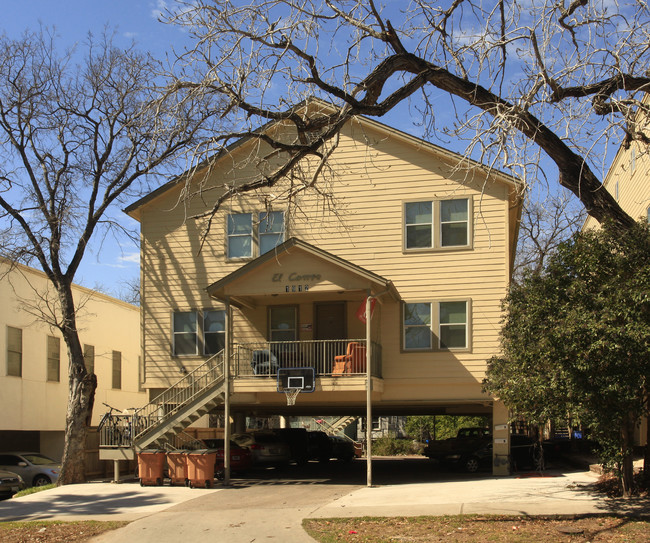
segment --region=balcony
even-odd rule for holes
[[[276,377],[279,366],[285,368],[312,367],[316,377],[329,377],[339,375],[366,375],[366,349],[367,341],[363,339],[344,339],[338,340],[282,341],[239,343],[233,344],[232,369],[234,377]],[[371,377],[382,378],[381,345],[371,341]]]

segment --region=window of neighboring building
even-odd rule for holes
[[[112,351],[112,389],[122,389],[122,357],[121,352],[117,351]]]
[[[404,212],[405,234],[404,249],[430,249],[454,247],[467,247],[470,243],[470,203],[468,198],[457,199],[411,202],[405,203]]]
[[[7,366],[6,370],[8,376],[13,376],[22,377],[22,329],[9,326],[7,326]]]
[[[269,309],[269,326],[270,330],[269,337],[270,341],[293,341],[297,340],[297,306],[271,306]]]
[[[173,346],[172,351],[174,355],[194,355],[198,354],[198,336],[197,313],[192,310],[187,312],[175,312],[173,315]]]
[[[442,350],[455,349],[466,349],[469,345],[469,336],[468,301],[444,301],[440,302],[403,303],[403,349],[412,351],[438,349]],[[438,336],[434,342],[434,335]]]
[[[284,211],[272,211],[270,212],[261,212],[257,217],[257,223],[254,223],[254,213],[245,213],[229,214],[227,221],[227,237],[228,241],[227,254],[229,259],[250,258],[264,254],[283,242],[285,234],[285,228]]]
[[[650,222],[650,207],[648,207],[647,212],[647,220],[649,224]]]
[[[83,349],[83,354],[85,366],[88,373],[95,373],[95,349],[93,345],[88,345],[84,344]]]
[[[217,354],[225,348],[225,310],[211,310],[204,312],[203,317],[204,354],[209,355]]]
[[[60,381],[60,338],[51,336],[47,336],[47,380],[56,382]]]
[[[635,149],[634,144],[633,145],[630,152],[630,169],[631,173],[634,173],[636,168],[636,153]]]

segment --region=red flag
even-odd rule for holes
[[[364,299],[360,305],[356,313],[356,318],[365,324],[367,322],[366,313],[366,300]],[[371,298],[370,308],[371,316],[373,315],[376,302],[376,298]]]

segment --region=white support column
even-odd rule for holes
[[[232,340],[231,311],[231,307],[229,298],[227,298],[225,312],[225,335],[224,362],[224,382],[225,386],[224,411],[224,476],[223,485],[230,485],[231,466],[230,449],[231,428],[230,415],[230,373],[231,351]]]
[[[367,405],[366,416],[366,446],[367,468],[367,486],[372,487],[372,370],[371,366],[372,358],[371,327],[371,299],[370,293],[368,291],[366,301],[366,392],[366,401]]]
[[[120,483],[120,477],[119,460],[115,459],[114,460],[114,470],[113,483]]]

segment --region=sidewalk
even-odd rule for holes
[[[47,520],[73,521],[78,520],[124,520],[131,521],[157,513],[183,502],[195,499],[210,493],[218,492],[220,489],[191,489],[184,487],[165,486],[161,487],[141,487],[137,482],[119,484],[107,483],[91,483],[63,486],[17,498],[0,501],[0,521]]]
[[[550,470],[542,477],[535,474],[504,477],[488,476],[465,480],[389,485],[370,488],[357,485],[331,484],[309,481],[259,483],[212,489],[191,489],[183,487],[141,487],[136,483],[92,483],[62,487],[20,498],[0,502],[0,520],[128,520],[132,522],[124,528],[98,536],[95,543],[118,543],[135,540],[141,543],[178,543],[180,538],[195,543],[218,541],[245,543],[261,539],[286,543],[308,543],[313,541],[300,526],[304,518],[481,514],[542,515],[623,514],[650,516],[650,499],[614,500],[593,494],[591,486],[599,477],[591,472],[564,473]]]

